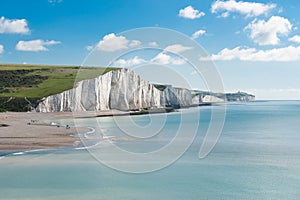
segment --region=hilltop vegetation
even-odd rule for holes
[[[0,111],[26,111],[31,109],[28,106],[28,100],[34,104],[44,97],[62,92],[69,89],[73,88],[76,82],[97,77],[112,70],[115,70],[119,68],[84,67],[76,66],[60,66],[38,65],[28,65],[22,64],[18,65],[6,64],[0,64]]]

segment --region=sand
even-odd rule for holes
[[[86,132],[90,130],[87,128],[77,128],[73,127],[67,128],[64,126],[53,126],[48,123],[53,119],[73,117],[73,115],[69,113],[68,114],[58,113],[25,113],[7,112],[5,113],[0,113],[0,150],[20,150],[41,149],[56,148],[69,146],[73,146],[76,141],[80,140],[80,138],[71,137],[71,135],[80,132]]]
[[[114,110],[91,112],[88,111],[75,113],[69,112],[44,113],[30,112],[27,113],[23,112],[10,112],[0,113],[0,150],[23,150],[46,149],[73,146],[76,142],[81,140],[81,138],[72,137],[74,134],[91,131],[86,127],[73,127],[67,128],[64,126],[51,125],[50,121],[57,121],[58,119],[85,118],[101,117],[122,116],[151,114],[172,112],[175,109],[163,108],[160,109],[144,110],[131,112]]]

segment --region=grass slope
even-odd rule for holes
[[[30,107],[25,99],[25,97],[35,104],[44,97],[63,92],[64,91],[73,88],[78,81],[89,79],[97,77],[112,70],[116,70],[120,68],[85,67],[75,66],[61,66],[39,65],[15,64],[0,64],[0,111],[25,111],[30,110]]]
[[[87,67],[61,66],[33,65],[23,65],[0,64],[0,97],[40,98],[59,93],[69,89],[73,88],[75,83],[82,80],[94,78],[99,76],[112,70],[115,70],[119,68],[115,68]]]

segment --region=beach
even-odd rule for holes
[[[164,113],[174,111],[166,108],[161,109],[155,109],[143,111],[132,111],[134,112],[113,110],[92,112],[90,111],[73,113],[71,112],[54,112],[50,113],[28,112],[6,112],[0,113],[0,150],[19,150],[42,149],[56,148],[74,146],[74,143],[81,140],[81,138],[71,136],[81,133],[92,131],[87,127],[74,127],[53,123],[60,119],[85,118],[104,117],[138,115],[155,114]]]
[[[72,113],[40,113],[30,112],[26,113],[22,112],[7,112],[3,113],[0,113],[0,150],[21,150],[42,149],[57,148],[62,147],[73,146],[76,141],[81,139],[70,136],[79,132],[87,132],[91,129],[82,127],[67,127],[64,125],[54,123],[50,123],[52,119],[54,121],[60,118],[68,118],[72,117]]]

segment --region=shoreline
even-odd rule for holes
[[[51,122],[51,120],[56,121],[61,117],[54,113],[35,113],[13,112],[7,112],[3,113],[0,113],[0,124],[5,125],[0,127],[0,151],[24,151],[42,149],[53,149],[65,147],[72,147],[81,138],[72,137],[72,135],[83,132],[87,132],[91,129],[83,127],[76,127],[64,126],[57,124]]]
[[[43,150],[63,148],[66,147],[76,147],[76,143],[80,142],[81,138],[73,136],[79,133],[87,133],[92,130],[88,127],[72,127],[68,125],[60,125],[50,121],[56,121],[59,119],[84,118],[112,117],[115,116],[132,116],[139,115],[158,114],[176,112],[177,110],[173,108],[165,107],[167,108],[161,108],[149,109],[134,111],[128,111],[110,110],[93,112],[95,111],[75,112],[54,112],[50,113],[30,112],[6,112],[0,113],[0,152],[9,151],[27,151],[43,149]],[[208,104],[198,105],[194,107],[203,106],[210,106],[215,104]]]
[[[91,127],[73,127],[59,124],[52,122],[60,119],[83,118],[109,117],[116,116],[121,116],[142,115],[174,112],[174,109],[162,108],[164,109],[159,109],[135,111],[120,111],[116,110],[100,111],[95,112],[91,111],[73,113],[71,112],[56,112],[50,113],[28,112],[6,112],[0,113],[0,152],[27,152],[37,150],[48,150],[69,147],[76,147],[76,144],[81,142],[82,138],[74,136],[80,133],[87,133],[91,132]]]
[[[8,152],[23,151],[56,149],[67,147],[75,147],[81,141],[80,137],[73,137],[79,133],[87,133],[91,132],[91,128],[87,127],[74,127],[62,125],[52,122],[60,119],[83,118],[109,117],[116,116],[124,116],[139,115],[154,114],[174,112],[176,109],[166,108],[161,108],[157,109],[132,111],[120,111],[116,110],[100,111],[95,112],[91,111],[79,112],[74,113],[72,112],[56,112],[50,113],[28,112],[6,112],[0,113],[0,152]]]

